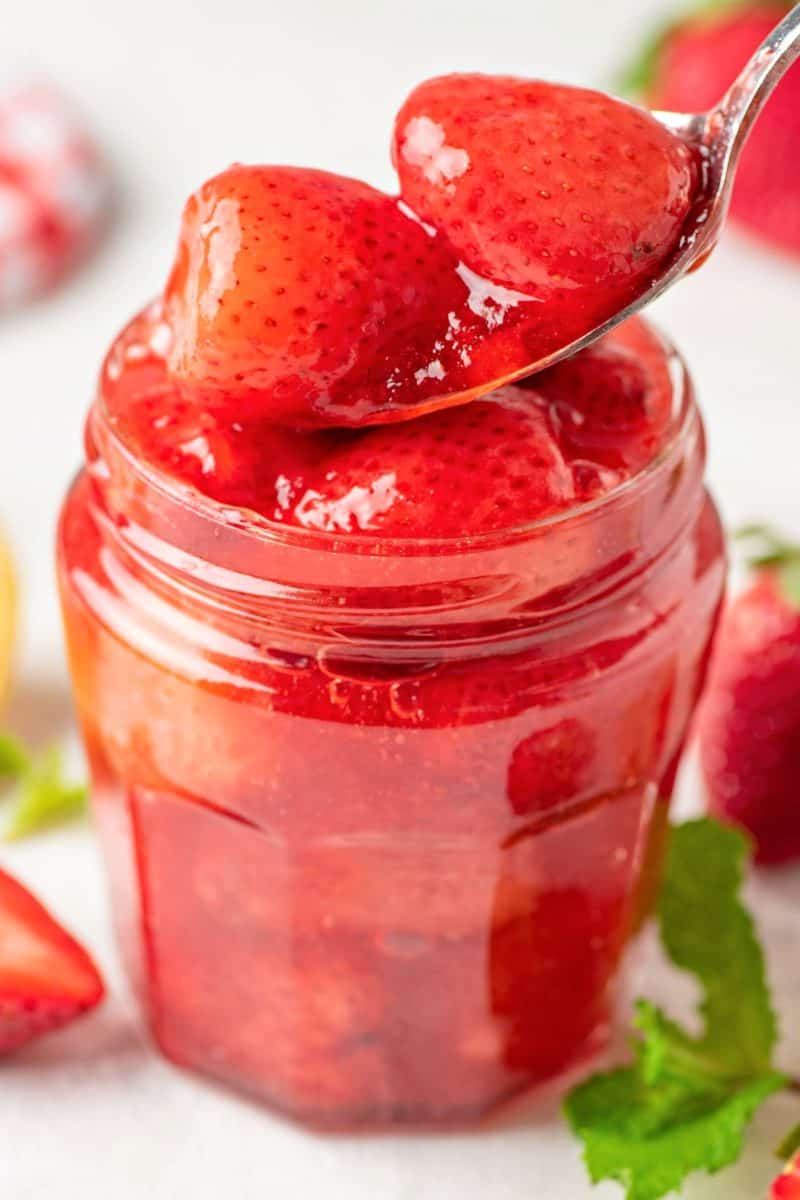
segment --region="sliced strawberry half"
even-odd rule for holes
[[[8,874],[0,871],[0,1053],[11,1051],[41,1035],[61,1027],[98,1004],[103,997],[104,987],[100,974],[86,951],[54,919],[34,896]]]

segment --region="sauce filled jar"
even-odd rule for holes
[[[255,1095],[275,1109],[314,1126],[363,1128],[473,1121],[513,1095],[573,1071],[607,1043],[631,945],[655,895],[674,772],[702,681],[723,586],[724,560],[719,521],[704,488],[704,438],[691,384],[676,353],[638,321],[614,337],[627,356],[655,355],[669,387],[669,417],[646,464],[534,520],[505,524],[498,504],[490,530],[390,532],[370,520],[390,511],[397,479],[349,496],[348,519],[278,471],[273,510],[245,504],[246,490],[209,483],[230,449],[207,429],[180,434],[181,454],[197,460],[194,478],[179,470],[173,446],[159,455],[149,448],[183,417],[159,392],[158,341],[134,326],[110,355],[87,427],[87,464],[67,498],[59,530],[59,568],[69,653],[121,943],[154,1040],[169,1059]],[[478,401],[439,419],[477,494],[447,502],[480,504],[503,473],[490,443],[476,456],[459,423],[479,419]],[[600,465],[572,455],[574,477],[614,470],[612,453]],[[586,428],[561,400],[547,419]]]

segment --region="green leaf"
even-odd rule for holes
[[[734,536],[737,540],[751,543],[751,550],[747,557],[749,567],[757,569],[761,568],[774,569],[783,594],[792,607],[800,608],[800,546],[789,542],[768,526],[753,524],[735,531]]]
[[[87,808],[87,789],[85,785],[76,785],[64,781],[61,755],[57,748],[51,748],[25,769],[14,797],[13,806],[5,833],[6,839],[15,840],[79,817],[85,813]]]
[[[707,1058],[720,1062],[730,1074],[741,1075],[770,1068],[777,1035],[777,1024],[767,985],[763,953],[751,917],[739,897],[750,846],[742,832],[711,820],[699,820],[675,828],[672,835],[659,911],[662,941],[671,960],[679,967],[695,975],[706,991],[700,1010],[707,1028],[704,1037],[696,1044]]]
[[[760,1104],[787,1081],[771,1067],[778,1030],[766,982],[763,956],[752,921],[739,896],[749,844],[740,833],[707,819],[677,827],[672,833],[659,912],[662,942],[675,965],[691,973],[702,986],[703,1035],[694,1038],[654,1005],[643,1001],[637,1007],[633,1066],[592,1078],[567,1097],[566,1116],[583,1143],[585,1160],[592,1180],[614,1179],[624,1187],[627,1200],[657,1200],[680,1188],[686,1176],[697,1170],[715,1172],[739,1158],[746,1127]]]
[[[568,1101],[568,1119],[585,1144],[584,1158],[592,1181],[614,1180],[623,1186],[627,1200],[657,1200],[679,1190],[687,1176],[698,1169],[713,1173],[735,1161],[741,1153],[744,1131],[763,1100],[784,1085],[782,1077],[773,1073],[752,1080],[729,1093],[694,1094],[677,1088],[649,1089],[635,1067],[596,1077],[575,1091]]]
[[[614,91],[621,95],[636,98],[645,96],[653,84],[662,52],[677,24],[671,20],[659,27],[657,31],[648,38],[638,55],[630,61],[620,73],[613,85]]]
[[[800,1124],[798,1124],[786,1137],[781,1143],[776,1152],[778,1157],[784,1160],[790,1160],[800,1152]]]
[[[800,609],[800,556],[795,555],[779,565],[778,570],[778,576],[783,594],[792,606]]]
[[[29,766],[30,758],[27,752],[18,739],[7,733],[0,733],[0,780],[19,778]]]

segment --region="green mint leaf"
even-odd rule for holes
[[[687,1176],[699,1169],[714,1173],[735,1161],[741,1154],[744,1130],[764,1100],[783,1085],[782,1077],[773,1074],[760,1077],[727,1094],[713,1090],[707,1093],[663,1084],[653,1089],[644,1084],[636,1067],[593,1078],[570,1096],[567,1111],[572,1126],[585,1143],[584,1158],[593,1183],[612,1179],[624,1187],[626,1200],[659,1200],[679,1190]]]
[[[85,813],[87,808],[87,789],[85,785],[77,785],[66,782],[64,778],[60,751],[52,747],[25,769],[14,797],[12,811],[4,834],[8,840],[15,840],[79,817]]]
[[[771,1068],[777,1024],[766,983],[763,956],[752,921],[739,896],[748,849],[744,836],[709,819],[678,826],[672,833],[659,912],[662,941],[674,965],[693,974],[703,988],[703,1035],[693,1038],[657,1007],[642,1000],[636,1010],[633,1066],[591,1078],[572,1092],[566,1103],[566,1117],[584,1144],[584,1157],[593,1182],[612,1178],[624,1187],[627,1200],[658,1200],[679,1189],[687,1176],[698,1169],[714,1173],[740,1157],[745,1129],[761,1103],[787,1081]]]
[[[18,739],[7,733],[0,733],[0,780],[17,779],[29,768],[30,758],[27,752]]]
[[[703,2],[696,4],[691,11],[691,15],[704,16],[733,12],[738,9],[748,10],[752,8],[752,0],[703,0]],[[773,7],[778,15],[783,12],[788,12],[792,6],[794,0],[762,0],[763,7]]]
[[[800,609],[800,556],[796,555],[781,563],[778,568],[778,576],[783,594],[792,606]]]
[[[800,1124],[798,1124],[786,1137],[781,1143],[776,1152],[777,1156],[783,1160],[790,1160],[800,1152]]]
[[[735,539],[750,544],[750,551],[747,556],[747,564],[754,569],[774,569],[781,589],[786,600],[792,607],[800,608],[800,546],[789,542],[768,526],[753,524],[741,528],[734,533]]]
[[[675,21],[668,21],[647,39],[638,55],[620,72],[613,85],[613,90],[621,95],[636,98],[645,97],[654,82],[661,54],[676,26]]]
[[[705,818],[673,829],[659,911],[662,940],[668,955],[675,965],[695,975],[706,991],[700,1010],[707,1028],[704,1037],[695,1045],[708,1060],[718,1062],[731,1075],[743,1076],[770,1068],[777,1035],[777,1024],[766,980],[764,957],[751,917],[739,897],[750,846],[742,832]]]

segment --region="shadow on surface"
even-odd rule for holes
[[[29,1077],[52,1072],[56,1069],[60,1072],[83,1074],[90,1070],[94,1075],[106,1065],[117,1074],[122,1066],[127,1070],[133,1070],[147,1062],[153,1052],[149,1042],[131,1008],[115,999],[107,1000],[101,1007],[62,1030],[45,1036],[7,1058],[3,1064],[3,1075],[23,1074]]]

